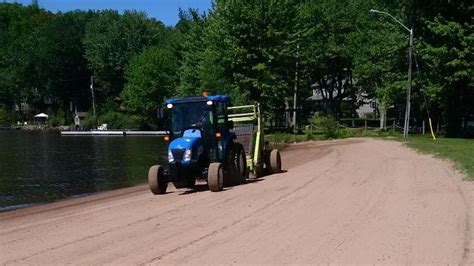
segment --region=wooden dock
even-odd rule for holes
[[[167,131],[128,131],[108,130],[94,130],[90,131],[61,131],[61,136],[162,136],[166,135]]]

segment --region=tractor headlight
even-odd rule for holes
[[[191,161],[191,155],[192,153],[190,149],[186,149],[184,156],[184,161]]]
[[[172,153],[170,149],[168,152],[168,158],[169,162],[174,162],[174,158]]]

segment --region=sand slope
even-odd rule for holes
[[[470,233],[468,229],[471,202],[460,187],[460,178],[447,163],[426,155],[418,154],[396,142],[366,139],[351,139],[334,141],[302,143],[290,146],[282,153],[283,167],[288,171],[218,193],[210,193],[203,185],[193,192],[178,191],[171,186],[170,193],[163,196],[153,196],[145,185],[0,214],[0,264],[45,264],[58,263],[93,264],[229,263],[457,263],[469,262]]]

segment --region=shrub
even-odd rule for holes
[[[64,119],[64,115],[60,114],[55,115],[51,116],[50,116],[47,121],[47,125],[51,127],[57,127],[61,125],[64,125],[65,121]]]
[[[305,140],[312,140],[314,137],[312,130],[311,124],[310,126],[305,127],[305,132],[304,130],[305,136]]]
[[[311,122],[311,124],[321,130],[325,138],[334,138],[336,137],[337,129],[337,123],[335,119],[331,116],[324,116],[317,113],[312,117]]]
[[[0,125],[6,125],[10,123],[10,118],[7,112],[4,108],[0,107]]]
[[[117,112],[112,111],[104,114],[98,117],[97,120],[99,124],[107,124],[109,129],[136,129],[140,128],[142,120],[137,116],[131,115],[127,115],[123,113]]]
[[[359,136],[357,132],[361,130],[344,129],[339,129],[337,132],[337,138],[348,138],[356,136]]]
[[[87,114],[83,121],[81,121],[81,127],[84,129],[89,129],[96,128],[97,126],[97,116]]]

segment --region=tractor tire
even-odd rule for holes
[[[246,180],[248,175],[247,162],[245,152],[243,145],[239,143],[235,143],[234,146],[234,160],[235,170],[233,178],[233,183],[237,185],[245,183]]]
[[[279,152],[277,149],[273,149],[272,151],[271,149],[269,161],[270,166],[269,170],[270,170],[272,174],[280,173],[281,171],[281,157]]]
[[[235,161],[234,151],[235,147],[235,143],[231,142],[227,145],[226,151],[223,163],[224,185],[226,186],[230,186],[234,185],[235,181],[236,172]]]
[[[164,168],[159,165],[154,165],[149,169],[148,176],[148,181],[151,192],[156,195],[161,194],[165,194],[167,189],[167,183],[164,174]]]
[[[209,165],[208,174],[208,186],[211,192],[218,192],[223,190],[224,182],[224,174],[223,167],[221,163],[212,163]]]

